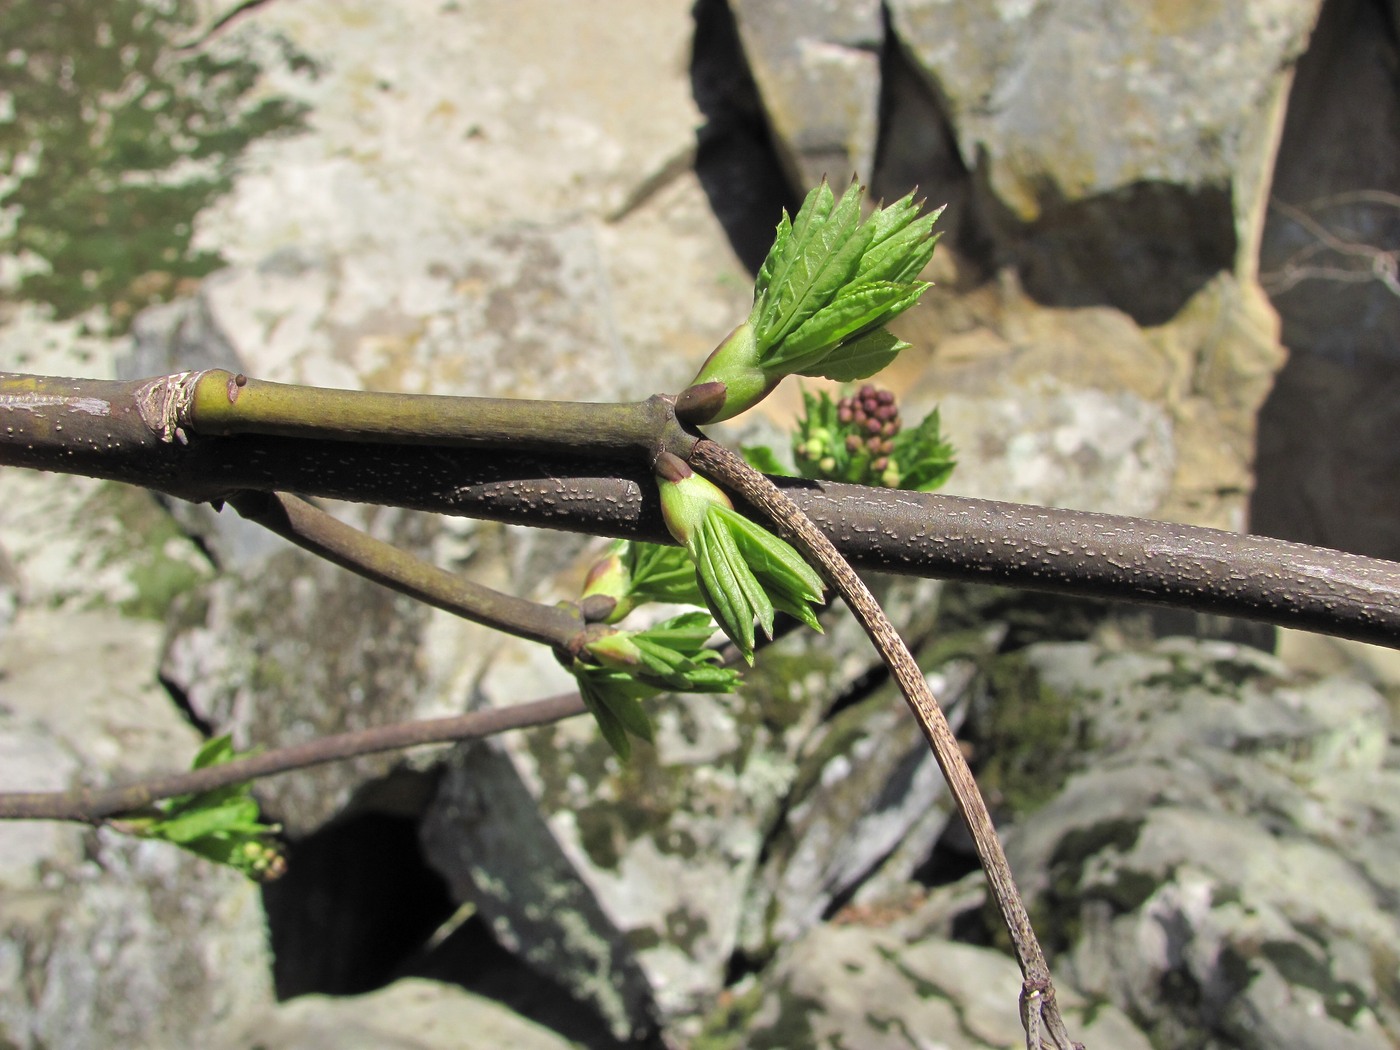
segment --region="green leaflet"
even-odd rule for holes
[[[828,184],[824,181],[809,193],[795,219],[789,223],[785,211],[773,245],[760,272],[760,277],[756,285],[755,310],[759,310],[766,304],[759,302],[760,296],[766,301],[775,288],[787,283],[794,264],[802,253],[804,244],[814,227],[820,227],[833,209],[835,198]]]
[[[858,267],[874,230],[860,223],[860,187],[853,183],[825,220],[818,224],[809,224],[810,230],[805,240],[799,241],[795,234],[789,241],[792,263],[775,278],[766,295],[766,302],[757,322],[760,362],[766,368],[771,364],[767,352],[835,297],[844,286],[858,279]]]
[[[754,469],[766,474],[776,476],[795,476],[792,471],[779,459],[775,451],[767,446],[741,446],[740,451],[747,464]]]
[[[629,699],[634,703],[638,702],[635,697],[628,697],[621,689],[621,681],[610,681],[601,676],[580,674],[576,673],[581,696],[586,707],[594,717],[605,740],[622,761],[626,761],[630,757],[631,744],[628,738],[626,726],[617,713],[617,706],[626,704]],[[608,678],[625,680],[626,675],[613,675]]]
[[[896,437],[892,458],[900,475],[899,487],[917,491],[932,491],[944,485],[956,467],[955,448],[942,436],[939,411],[935,409],[915,428],[903,431]]]
[[[890,281],[896,283],[912,282],[931,260],[938,237],[932,234],[932,228],[944,209],[939,208],[921,217],[911,193],[894,204],[873,213],[869,221],[876,231],[862,260],[862,279]]]
[[[842,344],[840,354],[831,354],[811,368],[799,374],[823,377],[840,382],[851,382],[869,377],[884,369],[901,352],[910,346],[882,328],[866,334],[853,341]]]
[[[584,647],[584,654],[598,663],[576,658],[572,667],[586,706],[593,713],[608,744],[625,760],[630,754],[629,734],[650,741],[653,731],[642,702],[663,691],[727,693],[737,686],[737,672],[720,664],[718,654],[705,646],[715,631],[707,614],[696,612],[676,616],[648,630],[634,632],[620,631],[597,638]]]
[[[707,606],[722,630],[738,647],[748,661],[752,663],[754,646],[753,615],[732,567],[704,536],[698,533],[701,537],[692,549],[699,585]]]
[[[265,830],[258,821],[259,811],[257,804],[250,798],[234,798],[210,807],[200,806],[182,815],[162,820],[152,826],[151,835],[179,845],[186,845],[202,837],[217,833],[229,833],[258,834]]]
[[[120,826],[134,835],[166,841],[212,860],[233,867],[252,879],[276,878],[286,866],[274,838],[280,828],[260,822],[260,811],[245,782],[192,795],[178,796],[156,804],[154,816],[142,815],[120,820]],[[203,743],[190,767],[197,770],[219,765],[241,756],[234,750],[230,736],[224,735]]]
[[[791,545],[732,509],[717,506],[711,513],[725,522],[728,533],[755,574],[762,576],[779,590],[801,600],[822,602],[824,587],[822,579]]]
[[[755,643],[754,618],[766,624],[765,630],[771,634],[773,611],[771,604],[740,555],[736,544],[715,515],[708,514],[701,528],[701,557],[710,569],[708,580],[702,572],[700,579],[712,606],[721,627],[740,649],[746,660],[752,663]],[[755,594],[761,602],[755,605]]]
[[[639,601],[650,601],[683,604],[702,605],[703,600],[696,585],[693,566],[683,548],[632,541],[625,544],[624,561],[629,567],[632,579],[631,594]]]
[[[846,340],[856,338],[883,323],[884,319],[912,305],[927,286],[922,284],[902,285],[885,282],[872,282],[847,287],[837,299],[811,317],[784,342],[771,358],[771,364],[792,373],[802,373],[811,365],[830,355]]]
[[[774,270],[784,256],[793,227],[785,209],[776,230],[774,241],[760,269],[755,282],[755,301],[760,300],[769,289]]]

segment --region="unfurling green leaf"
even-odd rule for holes
[[[584,645],[572,668],[586,705],[598,721],[605,739],[624,761],[630,754],[629,734],[650,741],[653,733],[642,701],[663,692],[728,693],[738,685],[737,672],[720,664],[717,652],[706,647],[715,630],[708,614],[696,612],[679,615],[643,631],[616,631],[598,636]]]
[[[153,813],[136,814],[118,819],[113,823],[126,832],[142,837],[163,840],[222,864],[235,868],[250,878],[265,881],[277,878],[285,869],[285,862],[276,838],[280,827],[261,823],[258,804],[251,795],[248,784],[242,783],[191,795],[180,796],[156,803]],[[208,740],[201,748],[191,764],[195,770],[217,766],[242,756],[235,752],[228,735]]]
[[[903,431],[896,436],[891,458],[899,474],[897,487],[920,491],[933,491],[945,484],[956,466],[954,447],[941,434],[939,411],[935,409],[915,428]]]
[[[673,536],[686,547],[694,566],[700,592],[720,627],[751,663],[755,644],[754,622],[771,638],[775,611],[785,611],[820,630],[810,605],[824,601],[822,579],[789,544],[736,512],[722,490],[693,472],[676,480],[659,479],[664,517]]]
[[[703,599],[695,585],[693,568],[685,551],[677,547],[633,541],[616,541],[603,558],[592,567],[585,581],[582,597],[607,596],[617,603],[604,622],[616,623],[622,620],[639,604],[646,602],[703,605]]]
[[[916,279],[931,259],[936,239],[931,230],[941,210],[922,215],[911,194],[861,220],[861,188],[854,182],[838,200],[825,182],[811,191],[793,220],[784,213],[773,244],[756,280],[754,304],[748,319],[726,338],[700,369],[691,387],[678,398],[677,413],[687,423],[706,423],[730,418],[761,400],[786,374],[824,376],[846,382],[866,378],[885,366],[904,345],[881,330],[885,324],[915,303],[929,285]]]

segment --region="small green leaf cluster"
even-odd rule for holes
[[[281,827],[261,823],[258,804],[251,793],[247,782],[195,794],[178,796],[159,802],[153,807],[157,815],[126,817],[114,822],[122,830],[141,837],[166,841],[218,863],[229,866],[258,881],[269,881],[280,876],[285,870],[285,860],[276,837]],[[235,752],[228,735],[209,740],[201,748],[191,765],[196,770],[222,764],[243,756]]]
[[[651,742],[653,731],[642,702],[664,691],[727,693],[738,687],[738,672],[721,664],[718,654],[707,646],[719,626],[751,664],[755,653],[755,622],[771,638],[777,611],[786,612],[817,630],[822,630],[811,605],[824,601],[822,579],[789,544],[736,512],[724,492],[677,460],[667,466],[667,476],[658,475],[664,517],[671,533],[684,548],[636,543],[617,544],[589,571],[582,600],[604,598],[602,624],[615,624],[644,601],[704,605],[711,613],[688,612],[644,631],[609,630],[596,623],[570,663],[584,700],[609,744],[625,760],[630,754],[629,734]]]
[[[605,557],[595,564],[588,574],[582,594],[584,599],[602,595],[617,603],[602,622],[618,623],[639,605],[649,602],[702,606],[704,602],[697,585],[693,566],[683,548],[640,542],[616,541]]]
[[[815,629],[821,629],[811,605],[823,603],[824,582],[790,544],[738,513],[724,492],[703,477],[688,471],[674,479],[658,478],[664,518],[671,534],[685,547],[695,568],[695,576],[703,600],[726,635],[736,644],[746,659],[752,664],[755,642],[754,621],[771,638],[776,610],[786,612]]]
[[[838,200],[825,182],[811,191],[794,219],[783,214],[774,243],[756,279],[754,304],[749,318],[718,347],[677,402],[678,413],[697,424],[730,418],[761,400],[786,375],[820,376],[844,382],[866,378],[887,366],[906,345],[882,327],[913,304],[930,285],[916,278],[931,259],[936,239],[931,230],[940,212],[923,213],[911,194],[861,220],[861,187],[854,182]]]
[[[792,443],[795,465],[801,477],[930,492],[944,485],[957,465],[953,448],[941,432],[940,416],[936,409],[915,427],[904,429],[893,393],[865,384],[858,392],[835,401],[824,391],[816,395],[803,391],[805,414],[794,433]]]
[[[654,733],[642,701],[666,691],[706,693],[729,693],[737,686],[737,672],[721,664],[719,654],[706,645],[715,632],[710,616],[700,611],[678,615],[646,630],[609,632],[585,644],[572,667],[585,704],[598,722],[604,738],[624,761],[630,756],[630,733],[651,743]]]

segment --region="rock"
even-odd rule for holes
[[[720,989],[737,938],[745,888],[757,862],[765,831],[796,771],[795,752],[830,698],[831,656],[817,658],[799,635],[769,648],[748,676],[750,688],[731,697],[671,697],[656,703],[657,747],[639,746],[626,767],[619,764],[590,721],[580,720],[464,749],[447,772],[424,822],[426,854],[461,899],[470,899],[491,922],[499,940],[599,1010],[620,1039],[665,1020],[690,1017]],[[536,677],[549,655],[505,646],[479,683],[479,703],[501,704],[513,699],[519,682]],[[556,690],[570,682],[554,667]]]
[[[884,34],[882,6],[874,0],[812,4],[758,0],[734,0],[731,7],[784,164],[799,196],[826,178],[839,189],[853,176],[868,183],[873,171],[878,131],[880,94],[880,55]]]
[[[81,1048],[99,1045],[152,1047],[161,1050],[211,1044],[216,1035],[272,1001],[268,955],[257,888],[239,876],[159,842],[138,842],[104,831],[85,835],[83,857],[64,864],[61,855],[32,858],[50,868],[41,886],[17,894],[7,890],[0,958],[5,990],[0,996],[0,1037],[20,1048]]]
[[[1095,746],[1062,794],[1012,831],[1007,846],[1022,887],[1050,920],[1039,934],[1064,952],[1063,972],[1088,994],[1106,998],[1133,1016],[1159,1045],[1269,1047],[1378,1047],[1391,1045],[1400,1026],[1400,1010],[1385,960],[1400,929],[1389,904],[1396,890],[1400,837],[1387,707],[1375,690],[1352,680],[1294,678],[1277,660],[1238,646],[1169,638],[1142,652],[1107,652],[1088,643],[1034,645],[1025,654],[1046,681],[1081,704],[1084,737]]]
[[[154,675],[163,629],[154,622],[129,619],[111,611],[61,612],[39,608],[24,608],[0,641],[0,669],[4,683],[4,704],[7,714],[39,723],[66,749],[81,760],[90,783],[104,786],[116,778],[126,779],[187,768],[202,741],[198,733],[182,716]]]
[[[824,925],[789,947],[782,960],[763,976],[748,998],[756,1001],[744,1021],[744,1047],[756,1050],[796,1047],[857,1047],[881,1050],[927,1045],[956,1050],[1012,1049],[1026,1045],[1017,1007],[1022,979],[1014,961],[1000,952],[935,938],[909,944],[888,931],[857,926]],[[1116,1050],[1146,1050],[1151,1044],[1116,1007],[1088,1003],[1071,989],[1060,984],[1057,996],[1070,1034],[1088,1046],[1112,1047]]]
[[[110,831],[51,822],[17,822],[0,826],[0,1041],[21,1048],[77,1048],[100,1045],[171,1048],[207,1043],[212,1034],[271,1000],[270,963],[258,891],[241,877],[163,843],[135,841]],[[188,764],[200,740],[156,682],[153,671],[162,629],[155,622],[127,619],[110,610],[72,611],[23,607],[0,643],[5,712],[0,718],[0,785],[9,790],[60,790],[85,784],[101,786],[155,772],[171,772]]]
[[[797,631],[764,650],[739,693],[727,697],[683,696],[656,700],[657,747],[639,746],[626,766],[619,764],[588,719],[460,748],[424,818],[425,853],[459,899],[473,902],[502,943],[598,1010],[619,1038],[662,1024],[684,1034],[723,987],[731,957],[739,947],[770,952],[765,917],[789,857],[764,851],[794,782],[816,783],[821,770],[863,768],[844,798],[863,818],[834,841],[835,823],[853,811],[813,798],[796,836],[803,862],[826,866],[829,882],[796,889],[782,931],[787,936],[820,919],[824,907],[892,853],[905,832],[928,843],[942,825],[937,779],[925,768],[912,721],[886,696],[872,720],[900,733],[900,745],[869,756],[870,730],[854,729],[820,749],[811,742],[830,703],[872,671],[873,655],[850,617],[837,614],[825,639]],[[511,643],[503,646],[476,685],[476,705],[513,703],[523,687],[537,693],[570,688],[570,681],[545,652]],[[906,622],[930,622],[936,585],[923,581],[884,581],[892,609],[919,608]],[[922,859],[903,856],[897,862],[911,867]],[[759,864],[774,864],[758,878]]]
[[[1255,414],[1284,355],[1277,341],[1277,321],[1259,289],[1222,275],[1208,283],[1166,324],[1141,330],[1125,313],[1106,307],[1051,308],[1036,304],[1010,278],[956,298],[938,296],[897,323],[901,334],[917,347],[891,369],[887,380],[913,418],[937,404],[960,461],[946,491],[963,495],[1188,521],[1236,530],[1243,525],[1249,488]]]
[[[501,1047],[523,1050],[562,1050],[575,1045],[487,999],[451,985],[406,978],[373,993],[349,997],[303,996],[266,1010],[245,1024],[239,1035],[207,1044],[213,1050],[447,1050],[494,1050]]]
[[[1273,154],[1294,60],[1302,53],[1320,5],[1316,0],[1273,0],[1245,8],[1219,0],[1189,3],[1161,2],[1104,12],[1090,4],[1003,4],[963,9],[939,0],[897,0],[889,5],[894,33],[912,52],[945,109],[964,162],[979,187],[979,206],[1003,257],[1014,259],[1028,290],[1042,301],[1070,306],[1105,301],[1148,323],[1161,323],[1218,270],[1250,265],[1262,221]]]
[[[804,744],[800,775],[789,793],[783,819],[766,844],[764,862],[750,886],[746,911],[757,928],[744,931],[744,948],[750,957],[761,958],[822,922],[834,906],[868,885],[872,875],[898,852],[904,860],[881,874],[886,884],[906,883],[914,865],[927,856],[955,813],[940,770],[901,693],[887,687],[823,724]],[[956,732],[966,712],[965,695],[974,675],[970,662],[956,662],[932,677],[931,685]]]

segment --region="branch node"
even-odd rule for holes
[[[140,385],[135,394],[136,405],[142,420],[149,429],[160,437],[161,441],[168,444],[178,440],[181,445],[188,445],[188,437],[184,428],[191,424],[191,410],[198,383],[209,370],[182,372],[155,378]]]

